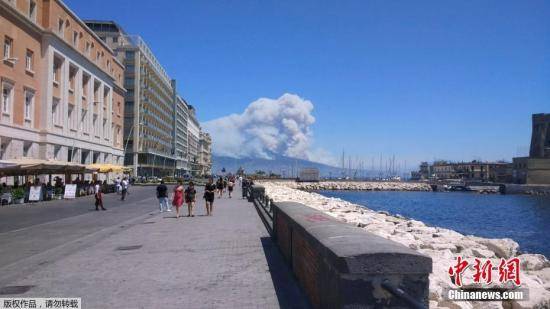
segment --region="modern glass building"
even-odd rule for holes
[[[138,36],[128,35],[119,25],[111,21],[86,21],[87,25],[114,50],[118,59],[125,65],[124,78],[124,86],[127,91],[125,99],[124,132],[125,165],[132,167],[134,176],[175,176],[177,168],[174,130],[177,117],[176,108],[176,93],[175,82],[168,75],[145,42]]]

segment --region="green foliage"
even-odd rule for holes
[[[15,187],[12,191],[12,198],[15,199],[15,200],[24,198],[25,194],[25,192],[24,188],[20,187],[16,188]]]

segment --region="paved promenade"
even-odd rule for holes
[[[175,212],[159,214],[153,187],[134,187],[128,201],[120,202],[114,194],[106,195],[108,211],[96,212],[89,198],[56,202],[47,206],[31,206],[0,208],[0,293],[5,286],[27,286],[28,292],[16,295],[0,295],[0,297],[82,297],[84,308],[303,308],[308,306],[303,296],[270,239],[252,204],[240,199],[240,191],[235,192],[235,198],[216,199],[212,218],[205,216],[204,200],[199,201],[196,210],[196,217],[175,219]],[[55,217],[43,212],[48,208],[59,213]],[[42,214],[42,221],[29,218],[37,214]]]

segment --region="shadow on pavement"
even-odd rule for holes
[[[263,237],[260,239],[268,263],[269,269],[279,303],[280,308],[311,308],[311,307],[305,295],[299,286],[290,269],[286,264],[283,257],[276,246],[273,242],[270,237]]]

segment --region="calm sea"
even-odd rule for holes
[[[511,238],[518,242],[522,252],[543,254],[550,258],[550,197],[544,197],[517,195],[500,195],[496,194],[486,195],[472,193],[454,192],[407,192],[353,191],[320,191],[319,193],[329,197],[335,197],[376,210],[383,210],[393,214],[398,214],[421,221],[429,225],[448,228],[464,234],[490,238]]]

